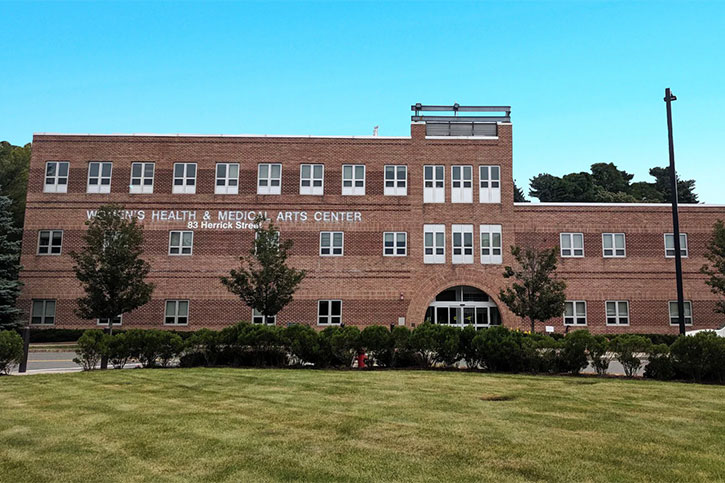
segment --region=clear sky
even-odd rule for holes
[[[664,87],[671,87],[679,100],[673,104],[677,163],[681,178],[695,178],[701,201],[725,204],[725,2],[614,2],[608,1],[402,3],[285,2],[257,3],[9,3],[0,1],[2,68],[0,72],[0,138],[19,145],[31,141],[33,132],[127,133],[134,132],[179,133],[369,135],[377,124],[381,135],[408,135],[411,103],[511,105],[514,128],[514,176],[522,186],[540,171],[555,174],[586,170],[594,162],[611,162],[649,182],[648,168],[667,164]]]

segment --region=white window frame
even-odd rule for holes
[[[502,225],[480,225],[480,258],[481,264],[502,264]]]
[[[332,299],[328,300],[318,300],[317,323],[318,326],[340,326],[342,323],[342,300],[338,299]],[[332,314],[332,304],[335,302],[339,303],[339,314],[337,315]],[[327,315],[321,315],[321,308],[323,303],[327,303],[328,311]],[[340,319],[336,322],[333,322],[333,318],[337,318]],[[326,320],[323,322],[322,320]]]
[[[389,257],[403,257],[407,256],[407,232],[383,232],[383,255]],[[393,246],[387,246],[387,239],[391,235]],[[399,244],[401,237],[403,244],[401,253]]]
[[[365,195],[366,175],[366,165],[362,164],[342,164],[342,195],[360,196]],[[358,168],[362,167],[362,180],[358,176]],[[351,177],[346,178],[346,168],[349,168]],[[347,182],[351,186],[345,186]]]
[[[282,164],[278,163],[259,163],[257,171],[257,195],[281,195],[282,175]],[[273,167],[278,167],[279,171],[278,176],[272,176]],[[266,170],[266,176],[261,175],[264,167]]]
[[[327,257],[329,256],[334,257],[340,256],[344,256],[344,231],[321,231],[319,241],[319,255]],[[329,235],[329,245],[324,247],[323,243],[323,239],[325,234]],[[340,233],[340,239],[341,243],[339,247],[335,243],[335,235]],[[339,249],[339,254],[334,252]]]
[[[474,257],[474,232],[472,224],[451,224],[452,245],[452,264],[472,264]],[[466,235],[470,235],[470,244],[466,242]],[[456,242],[457,234],[459,239],[460,243]]]
[[[139,161],[131,163],[129,187],[129,194],[149,194],[153,193],[155,170],[155,162],[147,162]],[[140,176],[134,176],[134,166],[140,166],[141,172]],[[150,165],[151,167],[151,175],[147,176],[146,171],[146,167]],[[134,184],[134,180],[138,180],[139,184]],[[146,182],[150,180],[150,184]]]
[[[189,256],[193,255],[193,246],[194,232],[190,230],[170,230],[169,233],[169,237],[168,256]],[[191,244],[187,246],[184,243],[184,234],[191,234]],[[179,233],[179,244],[175,245],[172,243],[173,235]],[[184,250],[188,248],[188,253],[184,253]],[[174,250],[178,250],[178,253],[173,253]]]
[[[560,233],[560,254],[562,258],[584,258],[584,242],[583,233],[571,232],[566,232],[564,233]],[[581,248],[576,247],[574,241],[576,236],[581,239]],[[567,237],[569,241],[569,247],[565,249],[563,241]],[[576,250],[581,250],[581,254],[576,254]],[[571,252],[565,255],[565,250],[569,250]]]
[[[55,325],[57,307],[57,303],[56,299],[32,299],[31,302],[30,319],[29,323],[33,326],[50,326]],[[36,302],[42,303],[42,315],[40,315],[41,322],[34,322],[33,320],[36,316],[34,315]],[[46,314],[48,302],[52,302],[53,308],[52,316]],[[46,318],[52,318],[52,322],[48,323],[45,322]]]
[[[500,203],[501,196],[500,165],[479,165],[479,203]]]
[[[267,325],[271,326],[276,325],[276,321],[277,315],[265,317],[256,309],[252,307],[252,324],[257,325]]]
[[[190,301],[187,299],[166,299],[164,306],[164,326],[188,326],[189,322],[190,310]],[[179,307],[181,303],[186,303],[186,316],[179,316]],[[174,315],[169,317],[168,312],[169,304],[170,302],[174,304]],[[186,317],[186,321],[182,323],[177,321],[182,317]],[[167,319],[169,318],[173,318],[175,322],[168,322]]]
[[[384,165],[384,196],[407,196],[407,173],[408,175],[407,165]],[[392,170],[392,177],[389,177],[389,169]],[[402,168],[402,178],[400,175],[400,171]],[[387,185],[392,184],[392,187]]]
[[[684,300],[685,312],[684,321],[686,326],[693,326],[693,315],[692,302],[689,300]],[[679,324],[677,315],[673,315],[673,307],[676,314],[677,308],[677,300],[672,301],[671,299],[668,303],[670,326],[678,326]],[[687,307],[689,307],[689,311],[690,315],[688,317],[687,312],[688,312]]]
[[[451,203],[472,203],[473,183],[473,165],[453,165],[451,168]],[[467,173],[470,177],[465,177]],[[456,173],[458,172],[458,179]]]
[[[225,162],[218,162],[215,166],[215,194],[220,195],[234,195],[238,194],[239,188],[239,181],[240,165],[239,163]],[[223,176],[220,176],[219,170],[223,167],[224,172]],[[236,176],[230,174],[233,167],[236,171]]]
[[[40,256],[58,256],[62,254],[63,236],[63,230],[51,229],[45,230],[38,230],[38,236],[37,249],[36,254]],[[57,246],[58,250],[57,252],[53,252],[53,248],[56,248],[53,244],[53,235],[56,233],[60,233],[60,245]],[[41,245],[42,232],[48,232],[48,245]],[[43,247],[47,248],[47,253],[42,253],[41,250]]]
[[[300,195],[324,195],[324,164],[317,163],[315,164],[305,163],[300,165]],[[315,168],[320,167],[320,177],[315,177]],[[309,176],[305,177],[303,173],[305,167],[309,168]],[[315,184],[319,183],[319,185]]]
[[[665,258],[675,258],[674,237],[674,233],[664,233]],[[688,237],[687,233],[680,233],[680,244],[681,258],[688,258],[689,254],[688,243]],[[672,238],[673,244],[671,250],[673,255],[668,255],[668,250],[670,250],[667,246],[667,240],[668,236]]]
[[[587,302],[584,300],[565,300],[565,310],[562,315],[563,321],[565,326],[584,327],[588,325],[587,314]],[[570,316],[566,315],[566,308],[568,304],[572,304],[572,315]],[[579,304],[583,304],[584,310],[583,316],[578,312]],[[583,325],[577,321],[581,318],[585,319]],[[567,323],[567,319],[573,319],[572,322]]]
[[[630,326],[630,315],[629,300],[605,300],[605,318],[607,326]],[[626,313],[624,316],[621,312],[620,308],[620,304],[625,304],[626,309]],[[614,304],[614,314],[610,316],[609,308],[610,304]],[[617,321],[613,323],[610,322],[610,318],[613,318]],[[619,322],[623,319],[626,319],[626,323]]]
[[[445,165],[424,165],[423,169],[424,173],[424,190],[424,203],[445,203]],[[430,171],[430,178],[426,177]]]
[[[44,179],[44,187],[43,191],[47,193],[67,193],[69,177],[69,162],[65,161],[47,161],[45,166]],[[52,164],[54,167],[54,174],[50,175],[49,170]],[[65,170],[65,175],[60,175],[61,166],[64,166]],[[48,183],[49,179],[52,182]]]
[[[197,163],[173,163],[172,180],[172,194],[195,194],[197,185],[198,168]],[[181,166],[182,171],[181,176],[177,176],[177,166]],[[188,174],[191,166],[193,166],[193,175]],[[176,184],[178,180],[180,183]]]
[[[111,192],[112,175],[113,163],[109,161],[93,161],[88,163],[87,189],[87,193],[95,193],[106,194]],[[98,174],[95,176],[91,176],[91,169],[92,165],[98,165]],[[108,175],[103,175],[104,167],[108,165],[110,167]],[[96,184],[91,184],[92,179],[96,180]],[[104,183],[105,179],[109,182]]]
[[[113,318],[112,327],[122,326],[122,320],[123,314],[122,314]],[[108,319],[98,318],[97,321],[97,326],[109,327],[108,326]],[[118,320],[118,322],[115,321]]]
[[[446,262],[445,237],[445,224],[424,224],[424,264],[443,264]],[[429,245],[426,234],[431,233],[431,242]]]
[[[626,258],[626,237],[625,233],[602,233],[602,252],[604,258]],[[606,240],[609,238],[611,241],[611,248],[606,248]],[[621,247],[617,247],[617,241],[618,237],[621,237],[622,243]]]

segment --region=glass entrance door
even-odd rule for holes
[[[425,320],[433,323],[461,327],[469,325],[476,327],[487,327],[501,324],[500,316],[497,307],[485,293],[473,287],[465,286],[458,286],[446,290],[440,293],[429,307],[426,314]]]

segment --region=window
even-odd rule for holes
[[[603,233],[602,237],[603,243],[603,257],[626,257],[625,233]]]
[[[215,194],[238,194],[239,174],[239,163],[216,163],[216,171]]]
[[[281,164],[258,164],[258,177],[257,194],[266,195],[277,195],[281,194],[281,171],[282,167]]]
[[[109,323],[109,319],[107,318],[101,318],[97,319],[97,326],[103,326],[108,327]],[[114,317],[112,320],[112,325],[115,326],[121,326],[122,324],[122,315],[121,315]]]
[[[341,310],[342,300],[320,300],[318,303],[318,325],[341,325]]]
[[[479,197],[479,203],[500,203],[500,166],[479,166],[479,180],[480,184]]]
[[[386,165],[384,168],[384,195],[393,196],[407,196],[407,166],[403,165]]]
[[[451,203],[472,203],[472,185],[473,181],[472,166],[452,166],[451,195]]]
[[[174,163],[173,180],[173,184],[172,193],[179,194],[192,194],[196,193],[196,171],[197,167],[196,163]]]
[[[473,263],[473,225],[454,224],[452,227],[452,263],[456,264],[469,263]]]
[[[62,246],[63,230],[39,230],[37,255],[61,255]]]
[[[674,258],[676,253],[675,251],[674,234],[670,233],[664,234],[665,246],[665,256],[669,258]],[[680,233],[680,247],[681,257],[686,258],[688,257],[688,251],[687,234],[683,233]]]
[[[424,225],[424,263],[435,264],[440,264],[445,263],[445,225]]]
[[[678,301],[669,301],[669,305],[670,325],[679,325],[679,318]],[[684,301],[684,321],[685,325],[692,325],[692,307],[690,301]]]
[[[365,195],[365,165],[342,165],[343,172],[342,181],[342,195]]]
[[[343,256],[344,238],[344,232],[320,232],[320,256]]]
[[[502,250],[501,225],[480,225],[481,261],[482,264],[502,264]]]
[[[444,166],[440,165],[433,166],[424,166],[424,203],[445,203],[444,177]]]
[[[192,255],[193,241],[193,231],[171,231],[169,239],[169,255]]]
[[[561,251],[561,257],[584,257],[583,237],[583,233],[560,233]]]
[[[407,232],[383,232],[384,250],[383,252],[384,256],[407,256]]]
[[[606,321],[607,325],[629,325],[629,310],[628,301],[606,301]]]
[[[69,162],[61,162],[51,161],[46,163],[45,179],[44,186],[44,192],[51,192],[66,193],[67,191],[68,182]]]
[[[151,162],[144,163],[142,162],[136,162],[131,164],[131,176],[129,188],[129,193],[134,194],[148,194],[153,193],[155,163]]]
[[[189,300],[166,300],[165,317],[165,325],[188,325]]]
[[[260,312],[256,309],[252,308],[252,324],[265,325],[265,316]],[[274,316],[266,316],[266,325],[276,325],[276,315]]]
[[[110,193],[112,168],[112,162],[90,162],[88,169],[88,176],[87,193]]]
[[[324,164],[302,164],[300,168],[300,195],[324,195]]]
[[[56,301],[52,299],[33,299],[32,301],[31,324],[36,325],[53,325],[55,318]]]
[[[586,306],[586,301],[565,301],[564,325],[587,325]]]

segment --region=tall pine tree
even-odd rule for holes
[[[19,328],[21,324],[19,317],[20,312],[16,305],[17,298],[20,294],[21,284],[18,279],[20,270],[20,229],[14,226],[13,221],[12,202],[8,196],[0,196],[0,330]]]

